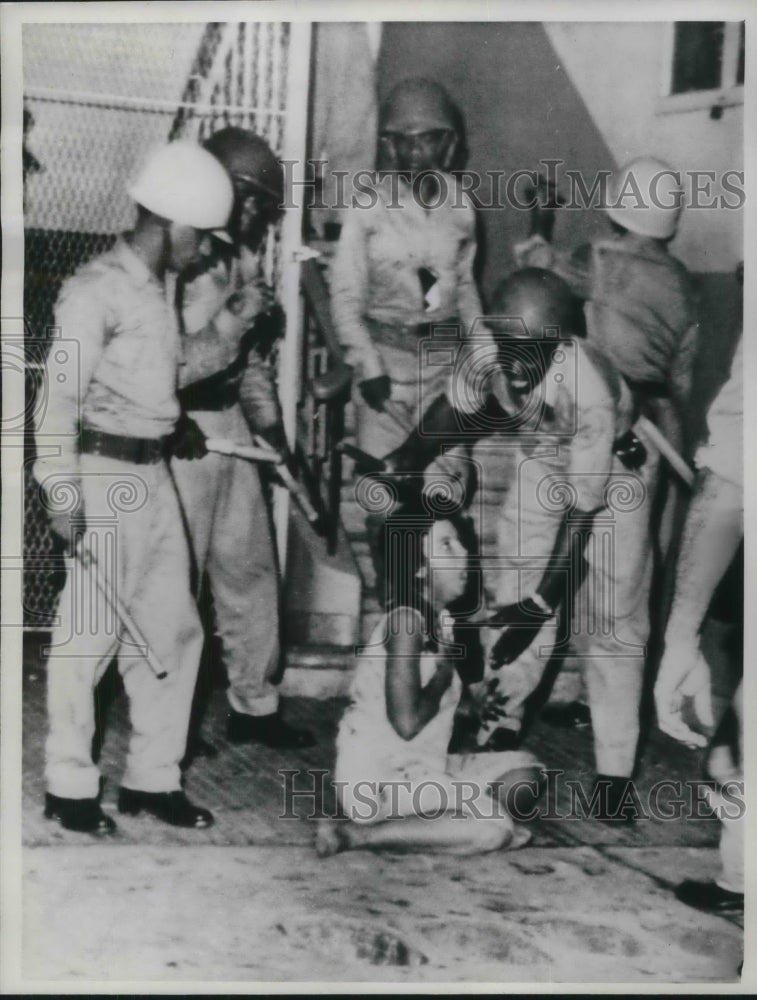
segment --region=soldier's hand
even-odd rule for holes
[[[245,327],[253,322],[256,317],[271,310],[275,303],[275,292],[272,286],[262,280],[250,281],[241,289],[230,296],[226,303],[227,309],[240,320]]]
[[[693,711],[702,726],[709,728],[714,725],[712,706],[710,670],[694,638],[687,649],[684,645],[668,645],[661,662],[654,690],[654,695],[658,726],[660,730],[690,748],[707,746],[708,739],[703,733],[694,731],[684,720],[685,700],[691,698]]]
[[[499,677],[490,677],[470,686],[469,687],[474,713],[480,724],[492,722],[497,723],[507,716],[506,707],[508,696],[499,689]]]
[[[492,647],[490,654],[490,667],[495,670],[516,661],[533,642],[541,629],[551,616],[537,605],[534,601],[529,598],[522,602],[509,605],[499,609],[489,624],[504,625],[504,630]]]
[[[57,540],[69,551],[74,547],[76,537],[84,531],[86,526],[84,502],[79,478],[56,478],[54,484],[42,491],[42,501],[52,531]]]
[[[413,442],[406,441],[383,457],[384,467],[384,474],[398,476],[424,471],[423,460],[417,450],[412,446]]]
[[[551,244],[540,234],[536,231],[525,240],[517,242],[513,248],[513,256],[518,267],[537,267],[549,269],[553,266],[555,254]]]
[[[167,445],[169,454],[179,459],[190,460],[201,458],[208,454],[205,435],[195,421],[186,414],[182,413],[170,438]]]
[[[275,451],[280,455],[283,456],[289,453],[289,445],[283,423],[272,423],[271,425],[262,429],[255,428],[254,431],[268,447]]]
[[[385,403],[391,398],[391,381],[389,375],[382,375],[362,381],[359,386],[360,391],[365,401],[370,407],[378,412],[383,412]]]
[[[257,435],[263,443],[275,451],[290,474],[296,479],[298,469],[294,454],[290,448],[283,424],[275,424],[267,428],[257,431]]]

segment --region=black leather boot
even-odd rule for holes
[[[255,716],[230,710],[228,716],[227,735],[230,742],[235,743],[258,742],[276,749],[301,749],[315,745],[315,737],[307,730],[301,730],[287,724],[278,712],[262,716]]]
[[[213,825],[214,820],[211,812],[190,802],[183,791],[179,790],[168,792],[149,792],[132,789],[122,786],[119,792],[118,805],[119,812],[123,814],[136,815],[143,811],[147,812],[164,822],[174,826],[197,829],[204,829]]]
[[[45,799],[44,816],[49,819],[57,819],[64,828],[75,831],[91,833],[98,836],[107,836],[116,831],[116,825],[112,818],[102,811],[97,798],[76,799],[60,797],[47,792]]]

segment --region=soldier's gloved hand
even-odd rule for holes
[[[179,459],[190,460],[202,458],[208,454],[205,435],[195,421],[183,412],[178,420],[173,433],[169,438],[167,445],[169,454]]]
[[[500,682],[499,677],[491,677],[469,686],[469,691],[473,705],[473,710],[480,724],[487,723],[498,723],[501,719],[506,718],[507,714],[505,707],[509,696],[500,691],[499,686]]]
[[[399,476],[424,472],[431,460],[424,445],[424,441],[417,432],[413,432],[396,448],[382,457],[385,467],[385,472],[390,475]]]
[[[383,412],[385,403],[391,398],[391,381],[389,375],[382,375],[369,379],[365,380],[359,383],[359,389],[366,403],[373,409],[379,412]]]
[[[614,453],[628,470],[637,470],[643,466],[647,457],[647,451],[645,446],[632,430],[629,430],[615,441],[613,447]]]
[[[542,609],[532,598],[500,608],[488,624],[505,625],[504,629],[490,651],[490,668],[496,670],[517,660],[533,642],[541,629],[553,615]]]

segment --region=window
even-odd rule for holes
[[[658,111],[681,111],[708,108],[716,110],[725,106],[743,103],[744,66],[745,62],[745,26],[743,22],[688,21],[675,23],[670,26],[664,72],[663,91]]]

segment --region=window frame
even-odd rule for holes
[[[743,105],[744,101],[744,84],[736,83],[739,55],[739,39],[742,21],[725,21],[721,78],[720,87],[676,93],[671,92],[674,68],[675,22],[666,23],[661,69],[660,92],[658,97],[656,110],[658,114],[673,113]]]

